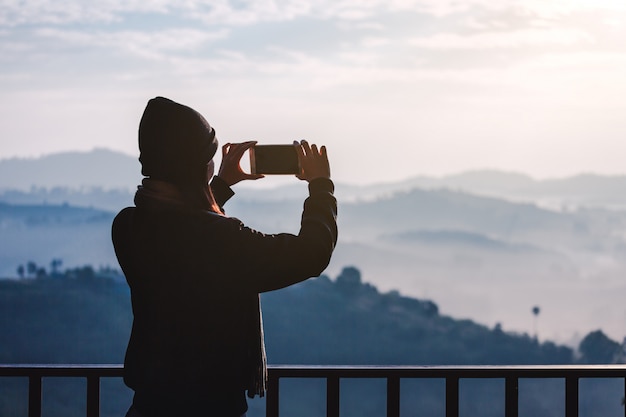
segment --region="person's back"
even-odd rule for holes
[[[231,194],[229,186],[250,176],[239,169],[239,158],[253,143],[225,147],[220,175],[211,183],[216,195],[208,191],[208,204],[198,205],[187,185],[171,174],[177,169],[170,167],[165,170],[171,178],[159,178],[158,164],[150,163],[151,171],[136,195],[136,207],[123,209],[115,219],[112,231],[115,250],[130,287],[134,318],[133,327],[125,361],[125,383],[135,391],[132,412],[145,416],[192,415],[210,415],[239,416],[246,411],[245,389],[250,396],[264,393],[265,359],[258,293],[284,287],[319,274],[327,266],[337,238],[336,205],[324,150],[321,154],[302,143],[298,151],[306,170],[308,153],[309,167],[313,158],[321,159],[322,168],[314,167],[299,175],[309,181],[310,197],[305,201],[300,234],[265,235],[245,227],[239,220],[216,213]],[[184,146],[184,140],[199,140],[203,149],[209,149],[204,163],[209,165],[216,145],[203,143],[214,136],[201,134],[191,138],[172,137],[175,146]],[[164,99],[151,103],[168,111],[184,111],[187,124],[190,109]],[[140,126],[140,140],[143,162],[150,159],[149,139],[144,137],[142,143]],[[212,171],[206,169],[200,183],[205,189]],[[162,161],[169,165],[178,161]],[[150,102],[144,115],[151,110]]]

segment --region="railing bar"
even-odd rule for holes
[[[505,417],[518,417],[519,409],[519,381],[517,377],[511,376],[506,378],[505,379]]]
[[[97,375],[91,375],[87,377],[87,410],[86,408],[87,417],[100,417],[100,377]]]
[[[268,381],[266,397],[266,417],[279,417],[279,382],[280,378],[276,376],[271,372],[268,372]]]
[[[340,379],[338,375],[334,375],[326,378],[327,388],[327,417],[339,417],[340,411]]]
[[[346,377],[365,378],[385,378],[389,376],[398,376],[402,378],[444,378],[455,375],[461,378],[505,378],[510,375],[514,375],[519,378],[564,378],[569,377],[588,378],[603,378],[614,377],[623,378],[626,374],[626,367],[622,365],[601,366],[587,365],[574,366],[570,365],[500,366],[461,366],[457,367],[443,366],[288,366],[274,365],[269,367],[269,371],[276,373],[281,377],[325,378],[331,375],[337,375],[342,378]]]
[[[456,375],[462,378],[504,378],[512,374],[520,378],[562,378],[574,376],[580,378],[606,378],[611,377],[624,378],[626,374],[626,365],[538,365],[528,366],[524,365],[510,366],[309,366],[292,366],[270,365],[269,372],[275,373],[279,376],[299,377],[299,376],[324,378],[332,373],[344,377],[348,376],[374,378],[396,375],[402,378],[444,378],[449,375]],[[123,377],[123,365],[60,365],[52,364],[48,365],[0,364],[0,376],[28,376],[36,374],[46,377],[83,377],[89,374],[94,373],[104,377]]]
[[[446,417],[459,417],[459,376],[448,376],[446,379]]]
[[[42,377],[39,375],[29,375],[28,404],[28,417],[41,417],[42,411]]]
[[[387,417],[400,417],[400,378],[396,376],[392,376],[387,378]]]
[[[566,417],[578,417],[579,411],[579,397],[578,384],[579,380],[578,377],[567,377],[565,380],[565,413]]]

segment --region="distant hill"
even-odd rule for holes
[[[110,231],[114,213],[102,210],[64,205],[11,205],[0,202],[0,277],[16,276],[16,267],[31,261],[41,265],[46,265],[54,259],[60,259],[68,266],[76,266],[88,263],[99,266],[116,266],[117,262],[111,242]]]
[[[402,183],[410,188],[416,187],[423,188],[447,188],[457,190],[462,190],[475,194],[497,197],[517,201],[535,202],[545,206],[557,209],[585,206],[589,207],[626,208],[626,196],[623,191],[626,187],[626,175],[612,176],[606,176],[588,173],[564,178],[537,180],[523,174],[488,170],[473,171],[437,178],[418,177],[408,180]]]
[[[137,159],[121,153],[104,149],[97,149],[87,152],[65,152],[52,154],[38,158],[14,158],[0,160],[0,190],[12,189],[26,191],[32,188],[46,188],[65,187],[71,189],[77,189],[97,187],[107,189],[118,188],[130,190],[136,186],[140,179],[140,165]]]
[[[395,291],[381,294],[376,287],[362,282],[360,271],[353,267],[345,267],[337,278],[332,280],[325,275],[285,289],[263,294],[263,305],[271,363],[354,364],[565,364],[573,363],[572,349],[549,342],[539,343],[527,335],[504,332],[501,328],[495,330],[468,320],[457,320],[441,315],[437,305],[431,301],[406,297]],[[130,299],[126,284],[96,276],[74,278],[71,274],[18,280],[0,280],[0,294],[4,300],[1,306],[0,333],[13,335],[12,339],[2,345],[0,363],[116,363],[121,361],[130,328]],[[81,340],[85,342],[68,349],[55,350],[61,340]],[[66,318],[77,314],[71,327],[66,327]],[[37,335],[37,343],[32,343],[33,334]],[[493,343],[484,343],[493,337]]]
[[[68,203],[109,209],[121,203],[132,201],[132,193],[141,179],[140,165],[136,157],[105,149],[96,149],[88,152],[67,152],[48,155],[38,158],[13,158],[0,160],[0,201],[16,203]],[[431,190],[446,189],[516,201],[537,203],[543,206],[558,209],[584,206],[597,207],[626,208],[626,175],[616,176],[604,176],[592,174],[583,174],[567,178],[536,180],[524,174],[489,170],[465,172],[441,177],[418,176],[401,181],[358,186],[342,183],[337,183],[337,194],[344,201],[371,200],[418,188]],[[250,183],[236,186],[238,194],[245,200],[278,200],[299,199],[307,193],[299,184],[279,186],[268,192],[267,188]],[[117,195],[106,194],[112,190],[117,190]],[[127,193],[124,198],[119,193]]]
[[[385,291],[396,289],[415,297],[427,295],[436,300],[448,314],[458,317],[469,317],[492,326],[499,322],[516,329],[527,329],[533,324],[529,312],[533,305],[540,304],[546,313],[541,316],[541,335],[574,344],[580,339],[580,333],[598,328],[619,339],[624,336],[622,317],[626,312],[620,297],[626,288],[626,212],[613,209],[576,209],[561,211],[549,210],[534,204],[516,202],[447,189],[414,189],[387,194],[374,199],[344,201],[339,197],[339,242],[327,272],[335,274],[345,264],[359,264],[366,279]],[[87,264],[117,266],[110,238],[111,220],[120,207],[132,204],[132,194],[101,190],[101,194],[114,203],[104,211],[87,205],[26,203],[0,205],[0,229],[2,249],[0,253],[0,275],[14,274],[18,265],[31,261],[44,265],[59,257],[67,266]],[[258,200],[239,192],[226,206],[227,214],[241,219],[248,225],[266,233],[298,232],[303,198],[278,199],[274,196]],[[53,189],[42,191],[41,196],[68,196]],[[306,193],[306,184],[297,183],[299,192]],[[25,191],[21,196],[35,195]]]
[[[0,202],[10,203],[16,205],[69,205],[86,208],[94,208],[117,212],[122,208],[133,205],[133,202],[135,189],[118,188],[106,189],[99,187],[90,187],[77,189],[66,187],[55,187],[51,188],[39,187],[26,190],[10,189],[4,190],[0,190]]]

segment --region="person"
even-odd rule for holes
[[[124,363],[124,383],[134,391],[133,402],[126,416],[160,417],[165,416],[245,416],[248,407],[246,397],[264,396],[266,380],[266,363],[259,294],[282,288],[321,274],[328,264],[337,241],[337,207],[326,149],[303,141],[294,143],[301,167],[298,178],[308,182],[309,195],[304,203],[299,234],[263,234],[224,214],[223,205],[234,193],[230,187],[243,180],[256,180],[263,176],[244,172],[239,164],[244,152],[254,146],[255,141],[222,146],[222,161],[218,174],[214,176],[214,156],[218,148],[215,131],[201,114],[189,107],[162,97],[157,97],[148,101],[139,125],[140,161],[144,178],[135,195],[135,207],[126,207],[118,213],[112,224],[112,239],[116,255],[131,291],[133,323]]]

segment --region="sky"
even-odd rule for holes
[[[83,0],[0,0],[0,159],[36,157],[57,152],[106,148],[137,156],[137,126],[147,100],[160,94],[199,110],[215,128],[221,143],[256,139],[261,143],[287,143],[300,138],[327,145],[334,179],[357,184],[398,180],[417,175],[438,176],[476,169],[495,169],[525,173],[538,178],[562,177],[581,173],[626,174],[626,3],[622,0],[263,0]]]

